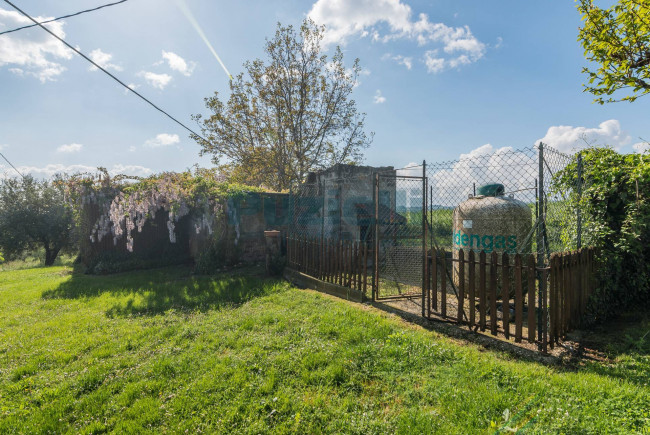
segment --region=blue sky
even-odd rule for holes
[[[264,39],[273,35],[277,21],[298,26],[307,15],[327,26],[326,44],[341,45],[348,65],[358,57],[364,70],[354,94],[359,110],[366,113],[366,130],[375,132],[374,141],[366,153],[365,164],[403,166],[411,162],[450,160],[479,149],[486,152],[504,147],[528,148],[541,139],[567,153],[583,145],[582,137],[599,144],[608,144],[626,153],[646,149],[639,137],[650,140],[650,96],[631,103],[596,105],[590,95],[582,92],[584,55],[576,38],[580,20],[573,1],[527,2],[517,0],[487,1],[343,0],[230,1],[184,0],[232,75],[239,73],[245,61],[263,57]],[[210,158],[198,156],[199,147],[188,136],[187,132],[88,64],[37,27],[0,36],[0,150],[22,171],[45,177],[57,171],[77,171],[103,166],[112,171],[143,175],[167,170],[180,171],[197,164],[210,167]],[[179,8],[177,0],[130,0],[125,3],[48,25],[52,30],[95,59],[120,78],[193,129],[197,129],[190,115],[206,112],[203,100],[217,90],[224,98],[228,93],[228,77]],[[15,0],[16,4],[35,17],[50,18],[101,5],[109,1],[71,0]],[[20,25],[22,19],[5,3],[0,1],[0,32]],[[0,172],[7,171],[9,166],[0,161]]]

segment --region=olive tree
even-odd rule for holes
[[[337,46],[331,58],[322,53],[321,46],[324,29],[307,18],[298,30],[279,24],[274,37],[265,44],[266,61],[258,59],[244,63],[245,73],[241,73],[230,81],[230,95],[227,101],[222,101],[217,93],[206,99],[206,105],[211,113],[209,117],[193,116],[201,126],[203,137],[193,137],[202,147],[201,154],[212,154],[214,163],[227,167],[235,181],[286,191],[293,183],[303,180],[307,172],[324,168],[337,163],[356,163],[362,160],[362,150],[370,144],[372,135],[364,132],[365,114],[359,113],[351,97],[360,69],[358,58],[349,69],[345,67],[341,50]]]
[[[70,245],[73,226],[73,220],[72,211],[65,201],[63,188],[61,184],[56,182],[42,181],[27,176],[22,179],[16,178],[7,178],[0,180],[0,249],[8,260],[26,251],[43,248],[45,253],[45,265],[52,265],[60,251]]]
[[[597,7],[592,0],[578,0],[577,7],[582,16],[585,25],[580,29],[578,39],[582,44],[587,59],[597,65],[596,69],[584,68],[583,72],[588,74],[589,80],[584,89],[596,96],[595,101],[601,104],[618,101],[633,101],[642,96],[650,93],[650,2],[646,0],[620,0],[608,8]],[[618,99],[611,97],[618,90],[631,90],[630,94]]]

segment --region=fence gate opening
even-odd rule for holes
[[[373,299],[378,300],[421,297],[424,293],[424,282],[426,259],[426,239],[425,235],[427,178],[421,177],[380,174],[375,174],[374,205],[374,253],[375,271],[373,291]]]

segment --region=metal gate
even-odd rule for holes
[[[374,205],[374,271],[373,300],[379,300],[420,297],[424,295],[426,256],[426,207],[427,177],[422,177],[375,174]]]

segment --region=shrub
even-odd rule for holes
[[[575,207],[580,207],[584,217],[583,227],[586,237],[599,251],[598,279],[600,284],[589,302],[588,313],[591,320],[604,319],[628,307],[647,305],[650,301],[650,269],[648,265],[650,258],[650,203],[647,198],[650,193],[650,156],[638,154],[620,154],[609,148],[590,148],[582,152],[584,186],[581,198],[574,190],[570,200]],[[556,187],[570,189],[577,184],[577,156],[571,163],[553,179]]]

